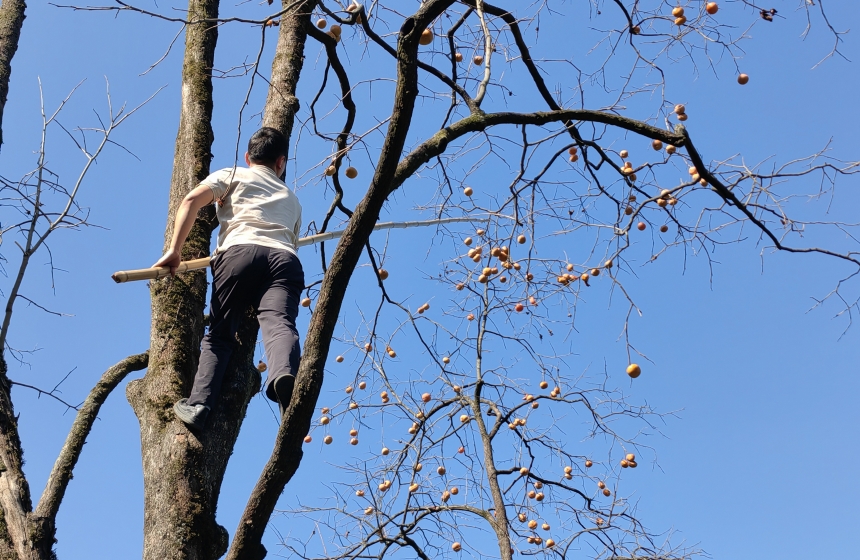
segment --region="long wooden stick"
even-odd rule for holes
[[[484,220],[488,217],[452,217],[431,220],[419,221],[390,222],[380,223],[375,226],[373,230],[401,229],[464,222],[475,222]],[[123,283],[133,281],[160,279],[170,275],[169,267],[150,268],[115,272],[111,277],[116,283]],[[312,245],[322,242],[339,238],[344,234],[344,230],[338,230],[314,235],[299,239],[296,246],[300,247]],[[210,257],[196,259],[182,262],[177,268],[176,273],[181,273],[192,270],[207,268],[210,263]]]

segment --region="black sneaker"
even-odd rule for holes
[[[182,398],[174,404],[174,410],[176,417],[189,427],[198,430],[203,430],[209,412],[209,408],[202,404],[194,405],[189,405],[186,398]]]
[[[289,405],[293,391],[295,382],[295,376],[291,375],[283,375],[272,381],[272,388],[275,394],[279,406],[280,416],[283,417],[286,410]]]

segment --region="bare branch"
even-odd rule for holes
[[[41,498],[35,510],[35,516],[49,520],[53,526],[56,516],[75,467],[101,407],[111,393],[130,373],[144,369],[148,366],[149,352],[128,357],[105,371],[101,378],[79,409],[66,441],[50,474]]]

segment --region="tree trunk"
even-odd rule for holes
[[[0,147],[2,147],[3,140],[2,127],[4,110],[8,95],[11,72],[11,62],[17,50],[21,30],[25,16],[26,3],[22,0],[2,0],[0,7]]]
[[[11,399],[10,384],[7,378],[7,366],[4,355],[0,354],[0,507],[2,514],[0,521],[0,558],[10,557],[22,560],[49,558],[51,553],[50,544],[47,550],[35,550],[32,545],[31,534],[32,528],[29,517],[32,507],[29,485],[23,473],[23,452],[19,436],[16,417]]]
[[[144,559],[160,560],[179,559],[209,560],[224,555],[228,542],[227,531],[216,523],[215,516],[221,483],[250,398],[259,388],[260,376],[251,363],[254,335],[249,335],[243,326],[241,339],[253,341],[236,348],[225,376],[221,400],[211,412],[206,431],[198,437],[175,418],[172,409],[173,402],[189,394],[198,361],[200,344],[204,330],[203,312],[206,304],[207,282],[205,270],[156,281],[151,284],[152,316],[149,369],[144,378],[129,384],[127,394],[140,423],[144,482]],[[186,30],[180,122],[176,143],[164,247],[169,244],[177,209],[186,194],[209,174],[213,136],[211,121],[213,103],[211,75],[217,38],[217,26],[209,22],[189,24]],[[183,261],[209,255],[210,237],[215,226],[214,207],[210,206],[200,212],[182,252]],[[218,17],[218,0],[189,0],[188,21]]]

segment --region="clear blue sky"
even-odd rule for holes
[[[808,313],[816,298],[827,294],[850,269],[835,260],[812,256],[771,254],[748,228],[741,243],[717,248],[712,270],[705,256],[672,252],[648,265],[650,236],[635,255],[625,279],[644,314],[631,321],[632,342],[653,361],[633,385],[623,373],[627,358],[619,336],[626,307],[610,297],[608,285],[596,282],[577,311],[578,330],[565,339],[573,371],[603,371],[636,402],[646,402],[663,412],[678,411],[645,443],[651,446],[628,489],[638,501],[639,515],[654,531],[665,531],[720,558],[804,558],[843,555],[846,538],[860,526],[856,413],[859,324],[842,335],[850,320],[835,303]],[[31,1],[13,71],[5,115],[0,174],[13,179],[34,167],[40,124],[38,78],[42,79],[47,107],[54,107],[79,81],[86,79],[61,120],[68,127],[93,125],[93,111],[104,110],[104,77],[109,78],[114,102],[136,105],[162,86],[167,87],[116,135],[139,160],[118,149],[109,150],[88,178],[79,200],[99,228],[59,233],[50,245],[58,271],[53,292],[44,252],[37,257],[22,292],[51,309],[74,315],[59,319],[18,302],[9,341],[18,349],[37,349],[22,366],[10,360],[10,378],[50,389],[74,368],[61,387],[63,399],[79,403],[104,370],[124,357],[147,349],[150,317],[146,285],[114,285],[109,276],[115,270],[148,266],[160,256],[179,107],[181,48],[176,48],[154,71],[139,75],[160,58],[178,30],[175,25],[138,15],[71,12]],[[833,157],[856,161],[860,136],[854,91],[860,86],[856,63],[835,57],[811,69],[831,48],[832,37],[816,17],[809,36],[801,38],[807,20],[794,1],[775,3],[784,19],[755,23],[738,65],[753,78],[746,87],[737,86],[732,61],[723,56],[713,70],[700,63],[697,73],[688,62],[667,63],[667,99],[688,104],[688,126],[707,162],[741,154],[746,162],[793,160],[829,146]],[[107,401],[89,439],[58,518],[58,554],[63,559],[139,557],[142,544],[142,488],[138,426],[121,386]],[[387,245],[392,295],[415,306],[428,299],[441,309],[452,296],[424,278],[436,275],[451,245],[440,242],[430,251],[432,231],[399,232]],[[249,491],[269,454],[277,426],[265,399],[254,398],[223,487],[218,519],[232,534]],[[38,497],[74,416],[56,402],[17,387],[13,390],[34,498]],[[332,464],[379,449],[375,439],[352,448],[344,444],[323,449],[316,440],[282,499],[282,507],[330,494],[325,485],[339,476]],[[247,78],[216,80],[214,168],[232,165],[238,112],[247,88]],[[304,130],[287,178],[300,189],[307,224],[324,216],[326,191],[307,169],[324,160],[329,149]],[[542,56],[587,66],[605,53],[585,54],[602,22],[579,22],[576,33],[547,17],[541,22]],[[857,222],[860,181],[853,177],[840,179],[831,204],[811,202],[797,211],[827,219]],[[259,31],[229,25],[221,27],[216,65],[223,69],[255,58]],[[344,329],[359,331],[359,314],[373,312],[377,301],[369,268],[358,270],[344,306]],[[56,127],[49,140],[49,167],[70,181],[82,158]],[[428,216],[409,209],[428,200],[432,178],[405,188],[382,219],[420,219]],[[380,52],[350,47],[349,36],[340,47],[354,81],[379,76]],[[391,87],[383,83],[357,90],[364,125],[389,110]],[[519,97],[491,96],[490,108],[541,108],[513,69],[503,80]],[[304,119],[323,67],[316,45],[309,48],[300,94]],[[356,370],[330,364],[319,405],[337,400]],[[346,201],[354,206],[376,157],[380,136],[369,136],[370,155],[352,161],[361,173]],[[841,31],[858,19],[856,2],[827,2],[831,22]],[[721,2],[721,18],[742,28],[755,19],[736,2]],[[11,235],[1,245],[6,275],[0,284],[6,295],[17,260]],[[570,96],[574,78],[568,66],[556,64],[548,84]],[[798,241],[843,249],[857,243],[832,231]],[[254,130],[266,90],[258,82],[242,133]],[[265,544],[275,554],[278,533],[289,534],[293,520],[275,515]],[[421,349],[404,343],[397,351],[413,365],[407,376],[421,370]],[[628,116],[646,118],[652,115],[655,98],[629,103]],[[610,139],[636,156],[649,150],[646,139]],[[308,281],[319,278],[319,254],[302,250]],[[848,33],[840,48],[849,60],[860,58],[857,38]],[[482,191],[506,184],[507,174],[486,170]],[[817,181],[801,178],[783,192],[817,192]],[[269,7],[245,4],[222,11],[262,16]],[[420,115],[415,127],[427,133],[439,121]],[[546,250],[575,252],[578,247],[555,240]],[[270,34],[263,66],[266,75],[275,40]],[[860,293],[856,280],[845,293],[853,301]],[[167,12],[169,5],[146,1],[145,7]],[[323,105],[330,108],[334,98],[330,89]],[[349,348],[338,343],[331,357]],[[548,42],[548,33],[566,39]]]

